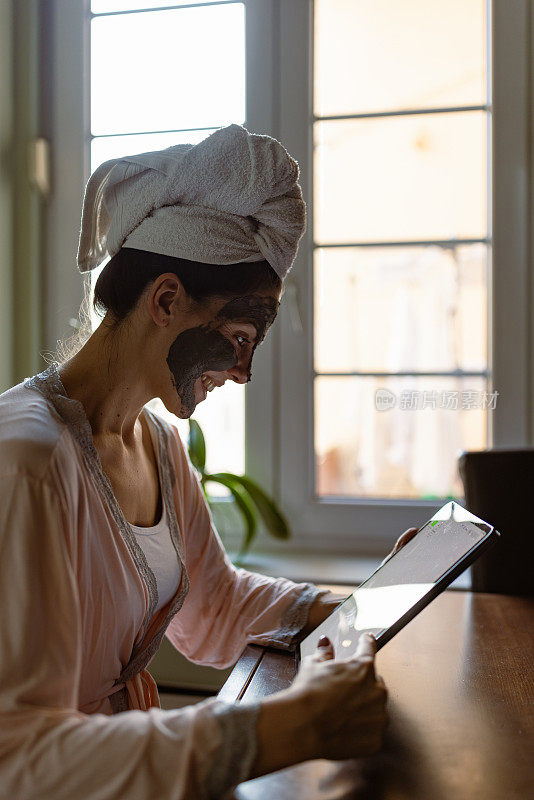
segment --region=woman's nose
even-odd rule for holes
[[[236,366],[226,370],[226,374],[229,375],[232,380],[238,383],[243,384],[250,380],[250,372],[248,366],[237,364]]]
[[[251,373],[250,368],[252,359],[250,355],[246,356],[243,354],[236,365],[225,371],[227,375],[229,375],[232,380],[238,383],[243,384],[250,380]]]

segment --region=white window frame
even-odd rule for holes
[[[533,146],[529,134],[529,31],[533,26],[527,1],[494,0],[488,7],[492,35],[489,102],[493,109],[489,117],[489,153],[493,146],[492,185],[489,189],[489,209],[493,246],[493,268],[489,270],[490,325],[489,358],[490,390],[500,392],[488,439],[488,446],[523,446],[532,441],[531,393],[533,369],[529,319],[532,303],[530,279],[532,255],[529,251],[528,225],[533,212],[529,207],[529,150]],[[401,529],[424,522],[436,506],[436,501],[365,499],[344,500],[318,499],[314,496],[313,473],[313,358],[312,227],[310,223],[291,275],[297,289],[304,334],[294,334],[287,305],[279,323],[280,353],[280,412],[278,418],[280,464],[277,491],[295,532],[294,545],[309,550],[365,554],[379,553]],[[280,3],[280,84],[279,138],[301,164],[303,192],[311,215],[312,133],[312,56],[313,0],[294,0]]]
[[[320,500],[314,496],[313,475],[312,321],[313,317],[311,224],[288,279],[278,320],[255,356],[254,380],[246,387],[246,470],[279,500],[294,532],[287,550],[340,554],[379,555],[401,529],[425,521],[437,503],[429,501],[366,499]],[[529,54],[534,35],[534,21],[528,0],[492,0],[491,137],[493,157],[490,201],[493,259],[489,289],[490,309],[489,365],[491,388],[500,392],[488,446],[524,446],[534,442],[534,418],[531,401],[534,396],[534,326],[529,323],[534,303],[534,287],[529,223],[534,223],[532,196],[534,169],[529,166],[533,146],[529,115],[530,80],[534,81],[534,58]],[[82,282],[75,265],[83,189],[89,174],[89,144],[86,138],[89,118],[89,41],[88,0],[52,0],[50,5],[51,47],[51,75],[54,98],[47,123],[51,144],[52,194],[47,204],[45,253],[46,269],[46,345],[50,349],[69,332],[68,319],[76,315],[82,295]],[[247,129],[276,136],[300,163],[302,188],[311,220],[312,96],[311,63],[313,0],[245,0],[247,55]],[[294,309],[288,301],[290,292],[296,296],[304,332],[294,333]],[[266,550],[280,549],[280,544],[262,536],[261,547]]]

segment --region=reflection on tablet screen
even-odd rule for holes
[[[336,658],[345,658],[354,654],[359,638],[363,632],[370,632],[376,637],[395,623],[419,601],[449,569],[487,535],[487,530],[467,520],[456,519],[435,519],[423,527],[410,542],[386,562],[363,584],[354,591],[331,616],[301,643],[301,657],[314,652],[319,638],[324,634],[332,641]],[[451,509],[458,506],[454,503],[450,503]]]

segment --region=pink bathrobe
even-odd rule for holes
[[[156,428],[163,501],[167,506],[171,534],[182,568],[180,587],[172,600],[154,615],[158,600],[156,580],[118,505],[94,447],[90,426],[81,403],[67,397],[55,366],[0,395],[0,783],[2,798],[47,800],[172,800],[220,796],[226,789],[247,778],[256,753],[255,725],[259,707],[254,704],[233,705],[212,699],[176,711],[161,710],[156,685],[147,669],[164,635],[192,662],[219,667],[232,665],[248,642],[289,648],[307,620],[309,609],[319,590],[312,585],[274,579],[235,568],[225,554],[197,478],[175,428],[144,408],[149,424]]]

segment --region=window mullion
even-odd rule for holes
[[[313,386],[311,378],[313,366],[312,351],[313,312],[312,299],[312,246],[313,238],[311,206],[312,144],[311,116],[312,46],[312,24],[313,4],[304,0],[280,4],[280,140],[300,165],[300,181],[308,211],[307,230],[300,243],[298,255],[288,278],[296,294],[303,329],[301,333],[293,331],[288,304],[282,300],[279,323],[281,344],[280,372],[279,451],[278,492],[285,511],[297,537],[305,538],[309,530],[305,518],[304,509],[308,507],[313,485]]]
[[[246,385],[245,408],[245,464],[247,474],[256,479],[266,491],[273,493],[275,489],[275,478],[276,440],[274,432],[276,415],[275,400],[277,389],[277,373],[278,349],[277,322],[255,354],[253,365],[253,379]],[[246,125],[249,132],[276,136],[276,82],[277,66],[275,62],[276,42],[276,0],[245,0],[246,30]]]

